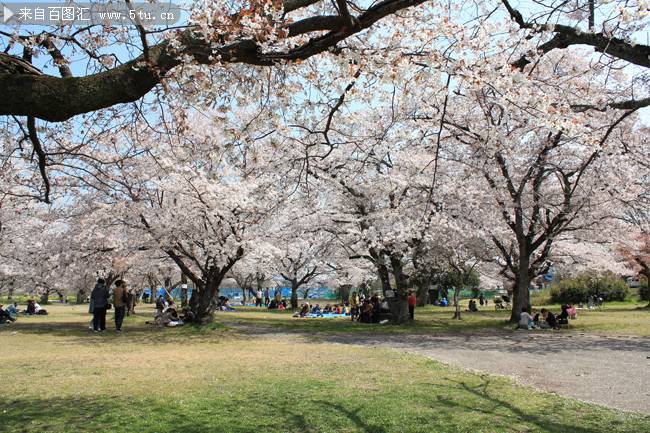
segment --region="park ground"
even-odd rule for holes
[[[235,313],[218,313],[214,324],[204,327],[159,328],[143,323],[151,318],[151,306],[138,306],[138,315],[127,319],[124,334],[89,332],[87,306],[49,305],[50,316],[20,318],[16,323],[0,329],[3,395],[0,401],[0,431],[5,432],[421,432],[650,432],[650,397],[647,385],[650,357],[650,311],[632,302],[608,305],[602,310],[582,312],[569,330],[538,332],[515,331],[505,321],[507,313],[489,309],[475,314],[465,313],[463,322],[451,321],[451,309],[433,307],[419,309],[415,323],[404,326],[357,324],[341,319],[295,319],[289,314],[244,307]]]

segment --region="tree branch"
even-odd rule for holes
[[[370,27],[383,18],[400,10],[421,4],[427,0],[384,0],[373,5],[357,17],[358,25],[352,27],[346,26],[330,30],[326,34],[313,38],[298,47],[278,52],[263,52],[255,40],[244,39],[215,48],[208,42],[195,36],[190,28],[176,35],[183,49],[176,53],[169,40],[149,47],[149,63],[145,62],[144,55],[107,71],[83,77],[70,77],[60,78],[46,75],[0,74],[0,92],[3,96],[3,103],[0,107],[0,115],[19,115],[32,116],[50,121],[64,121],[76,115],[138,100],[161,82],[167,73],[181,64],[183,55],[188,55],[201,64],[234,63],[269,66],[289,61],[300,61],[329,50],[347,38]],[[292,6],[304,6],[316,2],[304,1],[291,2]]]

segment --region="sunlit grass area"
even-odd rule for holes
[[[127,319],[124,334],[93,334],[86,329],[89,317],[84,306],[49,305],[50,316],[22,318],[15,324],[0,329],[0,345],[3,349],[2,375],[4,394],[0,404],[3,432],[383,432],[521,432],[546,431],[550,432],[649,431],[650,418],[594,406],[519,386],[504,378],[468,373],[427,359],[390,350],[319,342],[305,334],[270,336],[221,325],[161,329],[145,324],[151,309],[141,309],[141,315]],[[229,321],[270,323],[275,326],[297,323],[304,327],[339,326],[345,330],[370,326],[337,321],[292,319],[289,315],[247,310],[229,315]],[[451,311],[423,309],[422,323],[444,321]],[[501,314],[486,313],[485,322],[504,319]],[[481,315],[466,319],[468,327],[482,322]]]
[[[486,307],[480,308],[478,313],[467,312],[468,300],[461,301],[462,321],[452,319],[454,307],[427,306],[416,309],[416,320],[412,323],[398,326],[386,324],[382,325],[363,324],[341,318],[329,319],[303,319],[291,317],[291,312],[270,311],[263,308],[249,307],[240,307],[236,313],[217,313],[217,319],[222,322],[272,327],[279,330],[303,330],[325,332],[366,333],[425,333],[430,334],[456,332],[461,333],[499,331],[510,332],[515,326],[507,322],[510,316],[510,310],[495,310],[493,303]],[[631,301],[610,303],[601,308],[590,310],[578,310],[578,320],[570,320],[570,328],[560,332],[594,332],[610,334],[640,336],[650,336],[650,309],[642,308],[648,303]],[[545,307],[556,313],[560,312],[560,305],[535,305],[538,310]],[[534,331],[538,332],[554,332],[552,331]]]

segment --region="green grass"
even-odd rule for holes
[[[650,417],[615,411],[519,386],[507,379],[469,373],[423,358],[390,350],[318,342],[304,336],[256,338],[224,325],[162,329],[144,325],[145,316],[127,318],[124,335],[89,333],[85,306],[51,305],[51,316],[22,318],[17,323],[0,329],[0,346],[3,352],[2,371],[3,395],[0,401],[1,432],[171,432],[460,432],[637,432],[650,430]],[[256,314],[262,319],[273,313],[245,312],[231,315],[247,322]]]

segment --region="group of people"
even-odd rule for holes
[[[254,292],[255,298],[255,306],[261,307],[263,305],[268,308],[271,302],[272,302],[270,296],[270,290],[267,286],[264,290],[260,289]],[[278,290],[276,289],[275,297],[277,298],[278,294]]]
[[[148,324],[153,324],[166,327],[172,327],[181,326],[188,323],[192,323],[196,321],[196,317],[193,311],[188,306],[181,308],[181,314],[178,313],[177,307],[173,299],[169,297],[159,296],[156,301],[156,310],[154,313],[154,322],[145,322]],[[220,298],[219,302],[222,302]]]
[[[93,315],[91,326],[93,332],[102,332],[106,330],[106,315],[108,310],[114,307],[115,332],[121,332],[124,319],[126,313],[128,298],[126,282],[122,279],[115,281],[115,287],[112,292],[112,295],[103,278],[99,278],[90,295],[89,313]]]
[[[13,322],[17,319],[19,314],[30,315],[48,315],[47,310],[43,309],[35,300],[28,300],[26,308],[22,312],[19,310],[17,302],[14,302],[5,308],[3,304],[0,304],[0,324],[5,324]]]
[[[569,322],[569,319],[577,319],[577,311],[575,306],[571,305],[562,305],[560,314],[558,315],[543,307],[539,313],[533,308],[529,314],[528,309],[529,308],[523,307],[518,324],[518,329],[523,329],[527,330],[536,329],[559,329],[563,326],[568,326]]]
[[[350,295],[349,299],[340,304],[327,304],[324,308],[318,304],[311,306],[307,301],[303,304],[300,311],[294,314],[295,317],[322,317],[326,314],[349,316],[352,321],[357,321],[363,323],[382,323],[388,320],[390,314],[390,310],[388,300],[381,300],[377,294],[367,297],[361,292],[354,292]],[[414,292],[410,291],[407,300],[409,315],[413,321],[416,304],[416,298]]]
[[[281,299],[278,297],[276,297],[272,300],[271,300],[267,307],[269,309],[275,310],[276,309],[282,311],[286,310],[288,305],[287,300],[283,298]]]
[[[349,315],[349,307],[347,303],[339,304],[328,304],[324,307],[321,308],[319,304],[312,306],[307,302],[302,305],[300,312],[293,314],[298,317],[305,317],[311,315],[317,317],[322,317],[326,314],[343,315]]]

